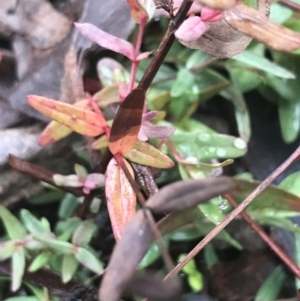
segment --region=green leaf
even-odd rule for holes
[[[65,239],[65,240],[69,240],[69,239],[73,234],[77,227],[80,225],[81,221],[78,217],[72,217],[65,220],[66,221],[61,221],[57,223],[55,231],[58,237],[59,236],[63,235]]]
[[[281,102],[280,100],[279,105],[279,118],[283,140],[287,143],[291,143],[291,142],[295,141],[298,136],[300,129],[300,101],[291,103],[289,103],[285,101]]]
[[[277,299],[279,295],[281,288],[284,283],[286,276],[285,272],[282,266],[278,266],[267,278],[260,287],[256,295],[254,300],[257,301],[272,301]]]
[[[11,288],[12,286],[12,291],[15,291],[19,289],[21,285],[23,276],[25,271],[25,263],[26,265],[25,256],[25,251],[23,247],[20,247],[16,249],[12,257],[12,283]]]
[[[220,211],[220,206],[216,204],[211,200],[211,201],[198,205],[200,210],[206,218],[212,222],[217,225],[218,224],[225,219],[225,215],[223,213],[221,209]],[[218,200],[218,198],[214,198],[217,200]]]
[[[261,56],[259,56],[248,50],[244,50],[244,51],[237,55],[231,58],[232,59],[243,63],[248,65],[249,66],[253,67],[271,74],[280,78],[290,79],[294,79],[295,75],[287,69],[283,67],[281,67],[265,58]]]
[[[299,102],[300,88],[300,69],[298,68],[300,61],[300,57],[294,55],[272,51],[272,54],[276,63],[283,66],[295,74],[295,79],[285,78],[279,78],[275,76],[270,74],[266,74],[266,78],[267,84],[271,86],[281,97],[287,101],[292,103]]]
[[[179,97],[185,94],[187,92],[185,91],[190,91],[192,90],[195,83],[195,77],[190,71],[185,68],[180,68],[177,74],[177,77],[171,89],[170,93],[171,97]]]
[[[219,263],[219,260],[217,255],[212,244],[210,243],[206,245],[204,249],[204,260],[208,268],[212,268],[214,266]]]
[[[270,185],[254,199],[248,207],[248,210],[255,210],[267,208],[272,208],[277,210],[296,211],[300,211],[300,197],[290,193],[278,187]],[[234,180],[237,186],[237,189],[230,192],[236,202],[241,203],[261,182],[257,181],[234,178]]]
[[[272,3],[272,5],[270,7],[270,17],[269,15],[270,20],[271,20],[277,23],[282,24],[288,20],[293,14],[293,10],[285,6],[281,5],[277,3]]]
[[[249,70],[249,67],[241,63],[237,64],[233,64],[232,61],[228,61],[226,65],[227,70],[229,73],[232,81],[235,87],[242,93],[248,92],[258,87],[259,85],[262,81],[262,74],[260,77],[257,71],[255,71]]]
[[[43,236],[39,234],[34,234],[34,238],[38,241],[51,248],[55,250],[66,254],[70,254],[73,252],[74,248],[74,246],[70,243],[58,240],[58,239],[47,236]]]
[[[29,272],[34,272],[45,266],[48,262],[50,258],[50,256],[49,252],[45,251],[41,253],[33,260],[28,269]]]
[[[104,88],[95,94],[94,93],[93,98],[96,102],[100,108],[105,108],[109,105],[113,103],[118,102],[120,101],[119,94],[119,84],[115,84]]]
[[[77,164],[76,163],[74,167],[76,175],[80,178],[80,179],[85,178],[87,177],[88,173],[84,166]]]
[[[160,151],[148,143],[141,141],[137,140],[134,146],[126,153],[124,155],[125,158],[133,162],[144,165],[159,168],[170,168],[174,166],[173,162],[170,158]]]
[[[7,233],[11,239],[20,239],[20,240],[24,239],[27,235],[27,233],[25,229],[15,216],[11,214],[9,210],[7,210],[4,206],[0,205],[0,216],[4,224]]]
[[[185,230],[180,230],[173,233],[171,237],[171,240],[178,241],[187,241],[197,239],[206,236],[210,231],[214,229],[215,225],[202,217],[198,219],[196,224],[196,228]],[[239,242],[232,238],[226,230],[222,230],[216,237],[216,239],[219,239],[227,242],[236,248],[240,250],[242,249],[242,245]]]
[[[188,58],[186,62],[186,66],[184,66],[188,69],[197,69],[198,66],[202,66],[205,63],[211,59],[211,56],[204,52],[200,51],[193,51],[191,55]]]
[[[45,295],[43,290],[33,285],[26,283],[25,284],[28,288],[35,296],[38,301],[49,301],[49,299],[45,299]]]
[[[77,208],[78,208],[79,204],[78,198],[73,195],[69,193],[68,192],[62,200],[59,207],[58,214],[60,219],[65,219],[70,217],[73,216],[74,213]]]
[[[198,292],[202,290],[204,285],[203,281],[203,277],[201,273],[197,270],[197,267],[194,259],[192,259],[183,267],[182,271],[188,276],[187,278],[189,285],[193,291],[194,292]],[[186,256],[186,254],[181,254],[179,257],[178,262],[182,261]]]
[[[216,237],[216,239],[219,239],[225,241],[234,247],[239,250],[242,250],[243,247],[242,246],[237,240],[233,239],[229,233],[225,230],[222,230]],[[206,236],[208,234],[214,229],[215,225],[209,221],[208,220],[200,219],[199,219],[197,223],[197,227],[198,231],[202,233],[202,236]]]
[[[3,261],[11,257],[13,254],[15,250],[17,245],[22,242],[15,240],[10,241],[0,242],[0,261]]]
[[[130,76],[129,74],[123,66],[115,60],[110,58],[104,58],[99,60],[97,64],[97,68],[98,78],[100,79],[102,84],[106,87],[117,83],[125,82],[129,82],[129,78]]]
[[[295,263],[298,265],[296,266],[300,266],[300,234],[296,234],[294,235],[295,239],[295,246],[294,253]],[[299,288],[300,286],[300,278],[299,280],[296,276],[295,278],[295,283],[297,288]]]
[[[157,242],[152,242],[146,254],[139,264],[138,269],[143,269],[149,266],[153,263],[161,256],[161,252]],[[169,245],[169,236],[165,236],[163,239],[166,247],[170,246]]]
[[[66,193],[60,190],[58,192],[58,190],[56,191],[48,191],[46,192],[30,198],[25,202],[29,202],[27,203],[37,205],[42,205],[54,203],[60,201],[64,196],[65,194]]]
[[[70,281],[73,277],[78,267],[79,263],[73,254],[66,254],[65,256],[64,254],[62,265],[62,277],[63,283],[66,283]]]
[[[18,297],[13,297],[7,298],[3,301],[39,301],[36,297],[30,296],[20,296]]]
[[[103,264],[89,251],[83,248],[79,247],[74,255],[79,262],[86,267],[97,274],[101,275],[103,272]]]
[[[215,133],[199,132],[183,132],[176,131],[174,135],[169,138],[174,144],[176,149],[185,159],[190,160],[199,160],[204,162],[213,159],[235,158],[242,156],[246,153],[247,148],[247,144],[241,138],[237,138],[232,136]]]
[[[20,216],[24,225],[29,232],[32,233],[43,232],[47,232],[48,229],[44,226],[42,222],[40,221],[26,209],[22,209],[20,213]]]
[[[261,224],[269,226],[273,226],[282,228],[292,232],[300,234],[300,226],[294,223],[290,220],[285,218],[267,217],[261,214],[259,214],[255,212],[251,212],[250,214],[252,218],[259,222]]]
[[[220,95],[225,98],[229,100],[233,103],[235,111],[235,115],[238,129],[240,135],[243,140],[247,142],[249,141],[251,135],[250,118],[248,110],[243,96],[240,91],[239,91],[233,86],[232,86],[220,92]]]
[[[72,244],[76,245],[77,246],[83,246],[87,245],[90,241],[97,228],[93,220],[86,220],[82,222],[81,222],[77,229],[75,231],[72,238]]]
[[[298,171],[291,174],[282,181],[279,185],[279,187],[285,190],[298,196],[300,196],[300,171]]]
[[[202,103],[206,101],[216,95],[221,91],[229,86],[230,86],[230,82],[224,77],[217,72],[211,69],[207,68],[206,68],[196,73],[196,85],[198,92],[199,97],[198,98],[200,103]]]

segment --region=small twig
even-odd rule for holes
[[[281,0],[278,2],[284,6],[288,7],[294,10],[295,11],[300,12],[300,5],[297,3],[293,1],[287,0]]]
[[[272,173],[235,209],[219,224],[185,257],[171,272],[166,275],[165,279],[175,276],[189,261],[193,258],[219,233],[237,216],[251,203],[256,196],[257,196],[266,188],[285,170],[294,162],[299,159],[300,153],[300,147],[298,147],[290,157],[284,162]]]
[[[241,212],[240,214],[241,216],[249,225],[261,238],[273,251],[286,265],[297,278],[300,278],[300,270],[298,266],[296,264],[282,248],[264,231],[262,227],[257,224],[246,212]],[[233,207],[237,209],[238,205],[232,197],[232,196],[228,194],[224,194],[224,196]]]
[[[10,166],[16,170],[28,175],[29,175],[41,181],[45,182],[62,190],[71,193],[77,197],[85,195],[82,190],[81,188],[68,187],[64,186],[59,186],[54,182],[53,177],[55,173],[49,170],[32,163],[27,162],[20,159],[16,156],[15,156],[11,154],[9,156],[9,162]]]
[[[175,39],[174,32],[181,24],[184,20],[192,4],[192,1],[184,0],[184,1],[175,17],[170,21],[169,26],[151,62],[144,74],[138,86],[140,88],[146,90],[149,88],[154,78],[163,62],[173,43]]]

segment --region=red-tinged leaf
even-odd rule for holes
[[[95,26],[91,24],[85,23],[74,23],[76,27],[80,32],[82,34],[91,40],[104,48],[108,49],[121,54],[127,57],[131,60],[135,60],[135,50],[132,44],[124,40],[109,34],[103,31]]]
[[[43,114],[60,123],[69,127],[73,130],[83,135],[92,137],[97,136],[101,134],[105,131],[106,121],[102,117],[102,116],[94,112],[68,104],[60,102],[40,96],[31,95],[27,97],[28,103],[37,110]]]
[[[221,12],[217,10],[212,9],[207,7],[203,7],[201,11],[201,17],[202,21],[207,22],[212,22],[219,21],[223,19],[223,16]]]
[[[100,108],[105,108],[110,104],[121,101],[120,100],[119,97],[119,84],[113,84],[105,88],[93,95],[93,98],[96,102]]]
[[[49,124],[45,129],[40,136],[38,140],[38,145],[43,146],[49,145],[67,136],[72,133],[72,130],[68,127],[58,122],[54,121],[53,121],[49,123]]]
[[[144,106],[145,98],[145,91],[141,89],[134,89],[125,99],[120,106],[118,111],[113,122],[110,134],[109,143],[109,148],[113,155],[119,154],[123,154],[129,151],[134,145],[137,139],[138,134],[141,126],[143,110]]]
[[[125,158],[135,163],[148,166],[159,168],[172,168],[174,165],[173,161],[167,156],[154,147],[148,143],[140,141],[136,141],[136,142],[133,148],[126,153],[124,155]]]
[[[224,12],[224,17],[226,21],[234,28],[248,36],[252,37],[263,43],[269,47],[279,51],[289,52],[300,48],[300,33],[293,31],[278,24],[268,19],[264,14],[244,5],[240,4],[233,8]]]
[[[114,235],[117,242],[120,238],[126,226],[134,214],[136,210],[136,195],[124,173],[120,166],[117,163],[115,159],[111,159],[111,160],[107,167],[105,185],[105,190],[107,205],[108,210],[111,222]],[[128,162],[124,159],[125,164],[133,177],[135,176],[132,169]]]
[[[201,4],[201,5],[209,7],[214,9],[221,10],[226,10],[236,6],[238,4],[238,0],[195,0],[196,2]]]
[[[182,25],[176,30],[175,35],[177,39],[179,39],[184,42],[188,43],[196,40],[200,38],[204,33],[207,29],[207,27],[200,17],[196,16],[191,16],[193,17],[190,17],[182,23]]]
[[[170,126],[161,126],[153,124],[147,121],[144,121],[142,124],[140,131],[138,135],[139,140],[143,141],[147,141],[150,138],[155,138],[160,139],[167,138],[173,135],[175,131],[175,128]]]
[[[72,133],[72,131],[69,127],[62,124],[56,121],[53,121],[49,123],[49,124],[44,130],[40,136],[38,142],[39,146],[45,146],[53,143],[64,138],[70,134]],[[86,109],[90,108],[89,107],[89,101],[85,99],[83,100],[75,103],[74,106],[77,106]]]
[[[131,12],[132,16],[138,24],[144,23],[144,25],[147,21],[149,17],[148,18],[148,14],[146,11],[140,4],[138,1],[139,0],[126,0],[129,5],[131,9]]]
[[[152,53],[151,51],[147,52],[144,52],[140,54],[137,56],[137,60],[140,61],[149,57]]]

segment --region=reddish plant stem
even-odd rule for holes
[[[298,278],[300,278],[300,270],[298,266],[296,264],[282,248],[264,231],[262,227],[257,224],[246,212],[241,212],[240,215],[249,225],[261,238],[273,251],[286,265],[294,275]],[[224,198],[226,198],[229,203],[235,208],[239,207],[238,206],[238,205],[231,195],[227,194],[223,194]]]
[[[77,197],[85,195],[82,190],[81,188],[70,187],[66,186],[59,186],[54,182],[53,177],[55,173],[49,170],[32,163],[25,161],[22,160],[16,156],[15,156],[11,154],[9,156],[9,163],[12,168],[24,174],[26,174],[35,178],[41,181],[45,182],[62,190],[71,193]]]
[[[141,46],[145,28],[146,20],[143,20],[140,24],[135,49],[135,61],[132,61],[132,63],[130,77],[128,92],[129,93],[133,90],[136,77],[137,70],[139,65],[139,60],[138,62],[137,58],[140,52]]]
[[[237,207],[219,224],[202,240],[198,244],[172,271],[168,273],[164,279],[167,279],[174,276],[192,259],[219,233],[235,218],[251,203],[253,199],[257,196],[266,188],[285,170],[294,162],[299,159],[300,153],[300,147],[298,147],[290,157],[284,162],[259,185],[241,204]]]
[[[300,5],[293,1],[289,0],[280,0],[279,3],[283,5],[292,9],[297,12],[300,12]]]

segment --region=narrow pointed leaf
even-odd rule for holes
[[[236,6],[238,2],[238,0],[195,0],[195,2],[197,2],[201,4],[202,5],[215,9],[222,10],[226,10]]]
[[[96,229],[95,222],[94,224],[93,220],[85,220],[87,221],[83,221],[78,227],[74,233],[72,239],[72,243],[77,246],[84,246],[88,244],[92,238],[93,235]]]
[[[76,252],[75,255],[76,259],[83,265],[92,271],[99,275],[103,273],[103,266],[101,262],[89,251],[83,248],[79,247]]]
[[[53,177],[53,179],[56,185],[61,186],[77,187],[81,187],[83,186],[83,182],[79,179],[78,175],[69,175],[67,176],[56,174]]]
[[[224,17],[227,22],[234,28],[245,34],[254,38],[263,43],[269,47],[279,51],[289,52],[300,48],[300,33],[295,32],[276,23],[271,21],[264,15],[256,10],[241,4],[231,9],[224,12]]]
[[[70,281],[73,277],[78,267],[79,263],[78,261],[73,254],[66,254],[65,256],[64,254],[62,265],[62,279],[63,283],[66,283]]]
[[[111,222],[114,235],[117,241],[121,238],[121,236],[126,226],[134,214],[136,210],[136,196],[130,184],[123,171],[117,163],[115,159],[112,159],[108,165],[106,175],[106,180],[105,191],[108,210]],[[131,173],[133,177],[134,175],[133,170],[124,158],[124,161],[128,169]]]
[[[93,95],[93,98],[99,106],[100,108],[104,108],[113,103],[118,102],[120,101],[119,96],[119,84],[114,84],[104,88],[100,91]]]
[[[25,251],[23,247],[19,247],[14,253],[12,257],[12,283],[11,288],[12,286],[12,291],[14,291],[18,290],[21,285],[23,276],[25,271]]]
[[[24,239],[27,235],[27,233],[25,229],[15,216],[8,210],[4,207],[5,206],[0,205],[0,216],[4,224],[7,233],[11,239]]]
[[[109,34],[102,30],[91,24],[85,23],[75,23],[76,28],[80,31],[81,35],[82,34],[91,40],[104,48],[108,49],[121,54],[127,57],[131,60],[135,60],[135,50],[132,44],[124,40]]]
[[[36,240],[44,244],[52,249],[53,249],[62,253],[69,254],[71,254],[74,248],[74,246],[70,243],[63,241],[56,239],[58,238],[53,238],[35,234],[34,237]]]
[[[29,272],[34,272],[38,270],[46,265],[50,259],[50,255],[49,252],[42,252],[33,260],[28,269]]]
[[[92,147],[94,149],[98,149],[100,150],[107,147],[108,145],[108,141],[107,136],[103,135],[102,136],[93,142]]]
[[[299,197],[280,188],[272,185],[270,185],[252,201],[248,208],[250,210],[260,210],[266,208],[272,208],[278,210],[285,210],[300,211],[300,197]],[[231,194],[238,203],[242,202],[260,183],[259,181],[248,180],[235,178],[232,180],[237,184],[237,189],[233,190]]]
[[[20,213],[21,218],[23,223],[28,231],[31,233],[42,232],[46,232],[47,230],[40,220],[39,220],[26,209],[22,209]]]
[[[107,87],[115,84],[119,84],[123,82],[129,82],[130,78],[130,74],[129,73],[120,63],[113,59],[109,58],[103,58],[98,61],[97,66],[97,73],[100,80],[104,87]]]
[[[76,175],[81,179],[83,179],[87,177],[88,173],[86,169],[81,165],[77,164],[75,164],[74,167]]]
[[[60,123],[56,121],[51,121],[48,125],[44,130],[40,136],[38,140],[38,144],[41,146],[46,146],[66,137],[67,136],[72,133],[72,129],[71,129],[67,126]],[[74,105],[82,108],[87,109],[89,108],[89,104],[88,100],[84,99],[84,100],[76,102]]]
[[[17,245],[18,241],[12,240],[11,241],[7,241],[3,242],[0,243],[0,261],[3,261],[11,257],[13,254],[16,248],[16,243]]]
[[[118,111],[113,122],[110,134],[109,143],[109,148],[113,155],[120,154],[124,154],[132,148],[136,142],[137,138],[141,125],[143,111],[145,98],[145,91],[141,89],[134,89],[125,99],[120,106]]]
[[[86,136],[90,136],[93,137],[99,135],[105,131],[106,121],[98,114],[89,110],[88,110],[65,103],[60,102],[40,96],[31,95],[27,97],[28,103],[38,111],[43,114],[56,121],[62,124],[67,126],[74,131]]]
[[[143,165],[145,165],[158,168],[172,168],[174,165],[173,161],[167,156],[163,153],[148,143],[141,141],[137,140],[133,148],[126,153],[124,155],[125,158],[133,162]]]

